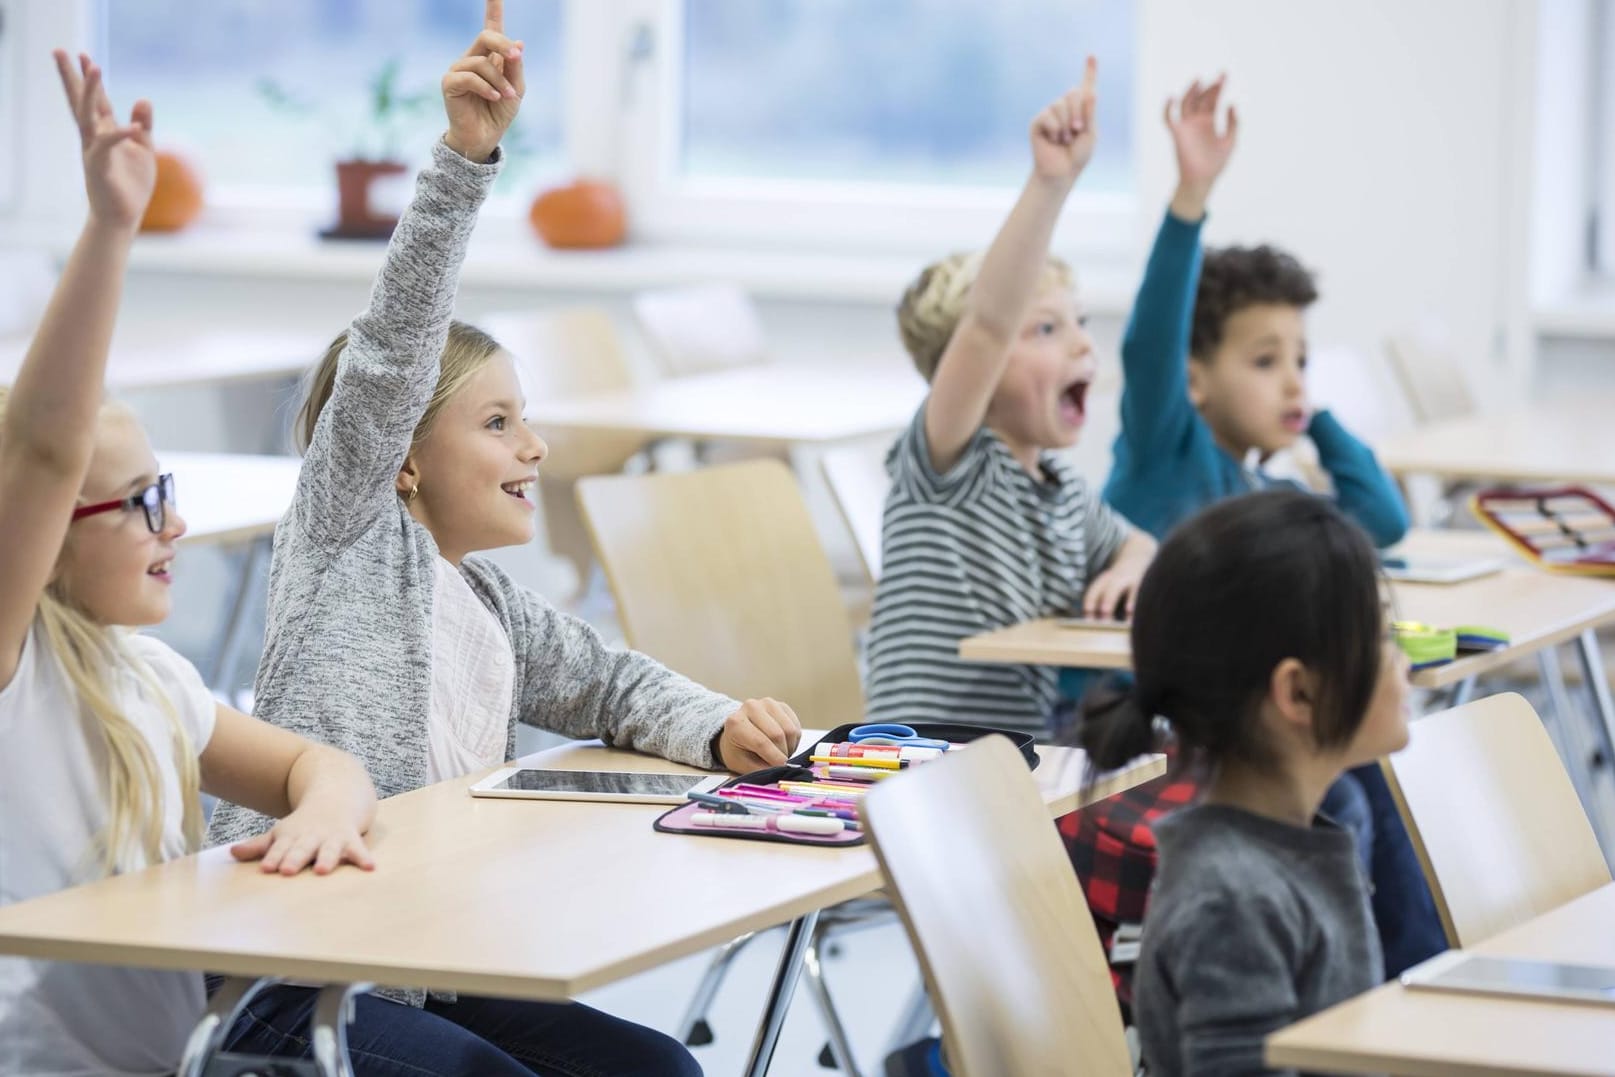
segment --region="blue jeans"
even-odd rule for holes
[[[1381,943],[1387,978],[1394,978],[1412,966],[1449,948],[1429,888],[1379,764],[1366,764],[1344,773],[1326,794],[1320,810],[1353,835],[1372,886],[1372,908]]]
[[[532,1077],[700,1077],[702,1070],[685,1047],[667,1035],[576,1003],[548,1003],[462,996],[452,1003],[429,999],[423,1010],[368,994],[356,999],[355,1018],[348,1028],[349,1057],[357,1077]],[[225,1050],[256,1055],[309,1058],[310,1021],[318,992],[312,988],[276,986],[253,999],[225,1042]]]

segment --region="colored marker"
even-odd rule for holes
[[[833,765],[845,768],[865,768],[889,770],[900,770],[910,765],[908,761],[895,758],[860,757],[862,758],[814,755],[809,758],[812,763]]]
[[[729,814],[714,812],[697,812],[692,814],[691,821],[694,825],[730,829],[758,830],[819,836],[833,836],[841,833],[846,829],[843,820],[832,818],[806,818],[787,814],[758,816]]]

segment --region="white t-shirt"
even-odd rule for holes
[[[101,874],[94,842],[106,824],[103,741],[36,627],[27,638],[14,679],[0,693],[0,905],[26,900],[92,880]],[[173,1072],[206,1004],[201,974],[0,957],[0,1075],[147,1075]],[[152,744],[164,789],[163,860],[184,854],[183,812],[168,715],[133,672],[117,673],[113,696]],[[132,636],[128,646],[147,661],[200,754],[213,734],[216,704],[194,667],[165,645],[148,637]],[[129,869],[148,866],[144,854],[136,848],[125,857]]]
[[[510,642],[500,622],[476,595],[457,568],[444,559],[437,558],[432,617],[432,671],[428,727],[428,782],[438,782],[504,762],[506,752],[514,679],[514,660]]]

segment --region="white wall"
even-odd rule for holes
[[[1535,51],[1536,0],[1363,0],[1347,5],[1282,3],[1277,0],[1140,0],[1139,129],[1141,200],[1136,248],[1128,266],[1079,266],[1087,276],[1132,282],[1175,171],[1159,115],[1161,103],[1195,75],[1225,70],[1243,118],[1241,146],[1216,195],[1207,235],[1212,242],[1274,241],[1291,249],[1320,273],[1323,298],[1311,317],[1311,336],[1320,348],[1343,346],[1374,358],[1386,332],[1433,317],[1445,322],[1484,395],[1506,396],[1529,362],[1522,218],[1532,132],[1529,86]],[[209,321],[332,330],[363,303],[362,280],[303,281],[137,268],[130,279],[126,323],[165,332]],[[892,296],[818,302],[799,296],[762,296],[764,319],[781,358],[815,361],[897,351],[890,312]],[[596,298],[625,311],[623,295],[575,290],[566,293],[475,284],[461,292],[465,313],[502,306]],[[28,171],[37,185],[52,167],[72,170],[71,145],[43,144]],[[1095,328],[1112,362],[1125,302],[1102,303]],[[31,79],[30,128],[56,106],[54,80]],[[30,1],[30,15],[57,7]]]

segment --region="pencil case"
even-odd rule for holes
[[[654,829],[660,832],[746,840],[782,842],[798,845],[851,846],[865,844],[863,830],[846,826],[837,834],[792,833],[776,829],[737,829],[696,823],[696,816],[715,812],[712,806],[693,802],[670,809],[655,820]],[[813,783],[822,780],[810,763],[813,756],[829,750],[830,746],[847,742],[855,730],[871,728],[864,723],[849,723],[831,731],[790,758],[787,764],[733,777],[718,788],[727,789],[742,785],[778,788],[781,782]],[[962,745],[985,736],[1000,735],[1011,740],[1027,761],[1029,769],[1035,769],[1039,762],[1033,736],[1023,732],[959,723],[909,723],[905,726],[917,737]],[[856,816],[857,803],[852,800],[845,811]]]
[[[1474,515],[1532,562],[1547,571],[1573,574],[1615,576],[1615,507],[1589,489],[1578,485],[1536,488],[1506,487],[1482,490],[1473,495],[1469,504]]]
[[[1438,628],[1418,622],[1398,621],[1391,625],[1394,639],[1408,657],[1412,670],[1417,671],[1454,661],[1459,654],[1484,652],[1501,649],[1509,644],[1510,638],[1507,633],[1495,628],[1479,625],[1463,625],[1452,628]]]

